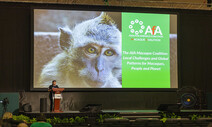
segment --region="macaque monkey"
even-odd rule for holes
[[[106,13],[102,12],[101,15],[93,19],[87,20],[83,22],[76,25],[72,31],[68,28],[59,28],[60,34],[59,38],[60,46],[63,50],[63,52],[54,57],[50,62],[45,65],[41,73],[39,82],[41,87],[47,87],[52,80],[56,79],[60,87],[71,88],[122,88],[121,83],[117,80],[121,78],[121,66],[122,68],[121,59],[121,33],[116,26],[115,22]]]

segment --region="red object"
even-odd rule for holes
[[[52,112],[63,112],[61,111],[60,110],[60,104],[61,98],[54,98],[54,111]],[[52,89],[55,95],[56,94],[61,94],[62,92],[63,90],[64,92],[64,88],[54,88]]]

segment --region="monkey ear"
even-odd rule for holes
[[[73,41],[72,32],[69,28],[63,28],[59,27],[58,30],[59,28],[60,34],[59,38],[60,46],[63,50],[67,50],[71,47],[69,46],[72,46],[72,39]]]

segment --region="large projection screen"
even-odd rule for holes
[[[70,88],[178,88],[177,55],[177,14],[171,14],[146,13],[130,12],[87,11],[77,10],[63,10],[41,9],[34,9],[34,20],[33,24],[34,30],[33,53],[34,57],[33,62],[33,88],[47,88],[51,84],[52,80],[56,80],[59,87]]]

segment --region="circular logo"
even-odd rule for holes
[[[140,21],[137,19],[133,20],[130,22],[129,28],[131,33],[135,33],[137,36],[139,33],[143,33],[143,29],[146,27],[143,25],[143,21]],[[139,26],[139,27],[138,28],[138,26]]]

